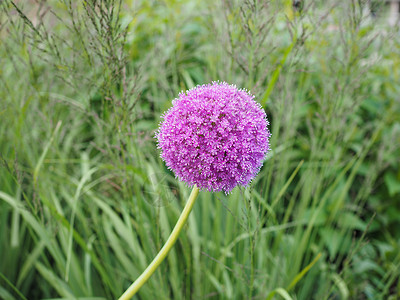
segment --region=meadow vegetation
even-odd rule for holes
[[[175,179],[160,158],[154,137],[163,113],[180,91],[217,80],[231,83],[251,91],[266,110],[271,126],[271,151],[260,173],[248,188],[235,188],[231,194],[201,192],[185,229],[167,258],[138,294],[137,299],[400,299],[400,43],[399,28],[386,26],[382,16],[373,17],[363,1],[303,1],[304,6],[292,7],[292,1],[214,1],[210,0],[172,1],[71,1],[5,1],[0,2],[0,299],[116,299],[137,278],[157,253],[170,233],[190,193],[190,188]]]

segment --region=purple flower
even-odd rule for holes
[[[219,191],[224,190],[227,194],[237,185],[247,186],[258,173],[269,150],[269,135],[267,116],[259,103],[255,102],[254,97],[245,90],[238,90],[236,86],[218,82],[214,82],[211,84],[198,86],[186,92],[180,92],[179,97],[172,101],[173,106],[162,116],[164,120],[155,136],[158,140],[158,148],[162,151],[161,156],[169,169],[173,170],[176,176],[190,185],[196,184],[200,189],[206,189],[210,191]]]

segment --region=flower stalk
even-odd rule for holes
[[[187,220],[199,193],[199,190],[196,185],[195,185],[183,210],[174,228],[166,242],[160,251],[151,263],[139,277],[132,284],[124,293],[118,300],[127,300],[132,298],[151,276],[165,258],[175,243],[179,235]]]

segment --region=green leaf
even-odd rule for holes
[[[266,299],[267,300],[276,299],[274,298],[275,294],[279,294],[283,299],[288,300],[292,300],[292,298],[285,289],[279,287],[279,288],[274,289],[273,291],[269,293]]]
[[[321,253],[318,253],[318,254],[311,263],[310,263],[298,274],[295,277],[289,285],[287,289],[288,290],[292,289],[297,283],[297,282],[301,280],[305,275],[313,266],[320,258],[321,257]]]
[[[366,229],[366,223],[359,218],[358,216],[353,213],[349,212],[344,212],[339,215],[338,220],[338,225],[343,228],[346,228],[354,230],[355,229],[363,231]]]
[[[321,231],[322,237],[328,249],[329,253],[331,257],[335,257],[338,251],[341,244],[343,238],[341,234],[337,231],[330,228],[322,228]]]
[[[56,275],[53,271],[42,264],[38,262],[35,265],[38,271],[42,277],[46,279],[48,283],[50,283],[55,290],[62,296],[72,299],[74,299],[74,297],[73,293],[67,283]]]
[[[338,274],[335,273],[331,275],[332,277],[332,279],[338,288],[342,296],[341,300],[342,299],[348,299],[349,295],[349,290],[345,282],[344,281]]]
[[[315,215],[314,225],[316,226],[320,226],[324,224],[327,220],[327,215],[325,211],[321,210]],[[303,215],[301,221],[305,223],[308,223],[311,218],[313,217],[317,210],[318,209],[314,209],[310,208],[310,209],[305,210]]]
[[[400,191],[400,181],[395,175],[393,172],[387,172],[384,177],[384,180],[389,192],[389,194],[391,197],[399,193]]]

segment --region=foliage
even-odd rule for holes
[[[185,230],[166,260],[139,293],[139,299],[395,299],[400,296],[400,170],[399,166],[400,148],[400,42],[396,28],[387,28],[380,19],[374,19],[360,1],[327,2],[307,1],[303,7],[293,8],[290,1],[125,1],[62,1],[55,2],[3,1],[0,5],[0,100],[0,258],[0,299],[116,299],[153,259],[172,229],[190,192],[184,184],[175,180],[160,159],[153,136],[162,114],[181,90],[216,80],[223,80],[251,90],[265,107],[271,126],[271,154],[249,189],[235,189],[232,194],[201,192]]]

